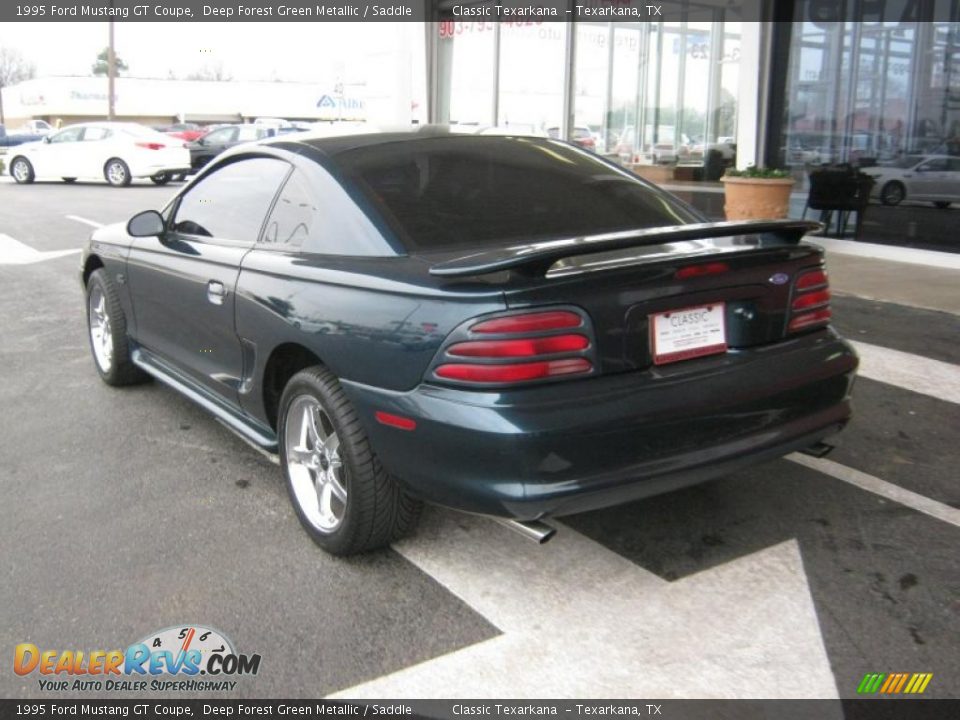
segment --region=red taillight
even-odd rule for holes
[[[509,315],[480,320],[452,336],[453,342],[441,351],[441,362],[433,370],[433,377],[441,380],[474,384],[502,385],[593,373],[591,330],[585,317],[577,312],[565,310],[547,310]],[[570,332],[570,328],[577,328],[578,332]]]
[[[548,355],[566,352],[582,350],[589,346],[589,340],[583,335],[568,334],[548,337],[521,339],[469,341],[455,344],[447,349],[447,354],[463,357],[528,357],[542,355]]]
[[[788,327],[789,331],[793,332],[828,323],[831,318],[831,310],[828,308],[823,308],[813,312],[804,313],[794,316],[791,320]]]
[[[792,304],[792,308],[795,312],[823,305],[829,304],[831,295],[829,290],[824,289],[813,292],[808,292],[798,295]]]
[[[720,274],[730,271],[729,264],[722,262],[708,263],[688,266],[678,269],[675,274],[676,279],[681,280],[690,278],[711,275]]]
[[[795,293],[791,306],[791,315],[787,328],[789,332],[797,332],[822,326],[828,324],[831,318],[831,312],[829,305],[831,295],[829,289],[827,275],[821,268],[805,272],[798,276],[794,284]]]
[[[471,333],[508,333],[535,332],[576,327],[581,326],[582,320],[578,314],[567,311],[550,311],[508,316],[480,322],[470,328]]]
[[[826,273],[822,270],[818,269],[813,271],[807,272],[799,276],[795,284],[796,290],[801,291],[820,287],[828,285],[828,278]]]
[[[162,149],[166,147],[164,144],[152,142],[136,142],[135,146],[151,150],[158,150]]]
[[[443,364],[436,369],[436,374],[445,379],[484,383],[512,383],[589,372],[592,368],[590,361],[585,358],[572,358],[568,359],[534,362],[507,364]]]

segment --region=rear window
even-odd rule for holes
[[[537,239],[579,236],[700,221],[693,210],[666,194],[651,189],[633,176],[573,146],[544,139],[481,137],[472,136],[412,140],[364,147],[340,153],[336,159],[396,229],[410,249],[424,250],[477,247]]]

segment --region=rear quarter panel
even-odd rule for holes
[[[302,346],[314,354],[339,378],[388,390],[405,391],[418,385],[442,342],[453,328],[472,317],[506,308],[500,289],[480,284],[471,287],[447,286],[429,281],[424,263],[409,257],[366,257],[308,256],[269,250],[253,250],[245,257],[237,288],[237,331],[245,346],[246,356],[241,401],[245,410],[266,423],[262,383],[266,364],[276,348],[289,343]]]

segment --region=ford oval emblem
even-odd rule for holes
[[[789,276],[785,273],[779,272],[774,274],[769,278],[769,282],[776,285],[785,285],[789,280]]]

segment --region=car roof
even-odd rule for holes
[[[306,132],[293,135],[285,135],[265,141],[264,145],[297,143],[302,144],[331,156],[350,150],[380,145],[444,138],[457,138],[461,139],[472,138],[472,142],[504,142],[511,134],[488,134],[466,133],[447,126],[426,125],[420,127],[382,132],[371,132],[333,136],[320,133]],[[514,135],[536,141],[556,141],[537,135],[532,135],[522,132],[518,132]]]

